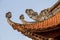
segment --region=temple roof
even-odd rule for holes
[[[58,1],[57,3],[50,8],[50,11],[48,11],[48,14],[51,14],[52,16],[45,20],[42,21],[37,21],[33,23],[31,22],[31,23],[30,22],[27,23],[26,21],[24,21],[24,19],[23,20],[24,22],[26,22],[25,24],[19,24],[19,23],[16,23],[10,20],[11,17],[11,12],[9,12],[6,14],[6,18],[7,18],[8,23],[13,27],[13,29],[15,29],[18,30],[19,32],[22,32],[23,34],[32,38],[33,37],[34,39],[36,36],[35,37],[33,35],[30,35],[30,34],[33,34],[38,36],[45,37],[45,38],[55,38],[55,37],[58,37],[60,35],[60,1]],[[35,13],[34,11],[31,11]],[[28,23],[30,23],[28,24]],[[28,32],[26,33],[26,32]],[[29,34],[29,33],[31,33]],[[32,16],[33,17],[33,16]],[[23,17],[22,17],[23,18]],[[37,18],[38,19],[38,18]],[[48,35],[47,34],[48,34]],[[32,36],[32,37],[31,36]],[[39,37],[38,38],[39,38]]]

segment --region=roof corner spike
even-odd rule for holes
[[[6,15],[7,22],[8,22],[11,26],[15,23],[9,19],[13,16],[12,15],[11,12],[7,12]]]

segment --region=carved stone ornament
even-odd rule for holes
[[[18,31],[19,32],[20,32],[26,36],[32,39],[33,40],[59,40],[60,38],[60,0],[58,0],[52,7],[42,10],[39,14],[38,16],[38,13],[31,9],[26,9],[26,11],[25,11],[28,16],[32,19],[36,21],[34,22],[29,22],[25,20],[24,21],[24,17],[23,13],[20,17],[20,21],[21,20],[23,24],[16,23],[10,20],[11,16],[12,16],[11,13],[12,12],[7,12],[6,15],[7,22],[13,27],[13,29]]]

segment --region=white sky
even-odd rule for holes
[[[30,9],[30,8],[35,10],[33,11],[37,11],[38,13],[42,10],[46,8],[50,7],[58,1],[56,0],[0,0],[0,40],[31,40],[31,39],[25,36],[19,32],[18,33],[15,29],[14,31],[13,29],[7,22],[5,16],[6,12],[10,11],[11,13],[12,11],[12,16],[14,17],[10,18],[15,22],[17,23],[21,23],[20,19],[19,21],[19,17],[21,14],[25,14],[24,15],[26,19],[27,20],[31,21],[30,17],[29,19],[25,12],[26,9]]]

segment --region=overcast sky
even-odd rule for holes
[[[19,32],[18,33],[15,29],[14,31],[13,29],[8,23],[6,20],[5,16],[7,11],[8,13],[9,11],[12,12],[12,16],[11,20],[12,20],[17,23],[21,23],[20,19],[19,18],[20,15],[23,14],[24,14],[25,17],[27,21],[31,21],[33,19],[28,18],[28,17],[25,12],[26,9],[33,9],[33,10],[38,12],[38,13],[42,10],[47,8],[50,7],[58,1],[56,0],[0,0],[0,40],[31,40],[31,39],[25,36]]]

